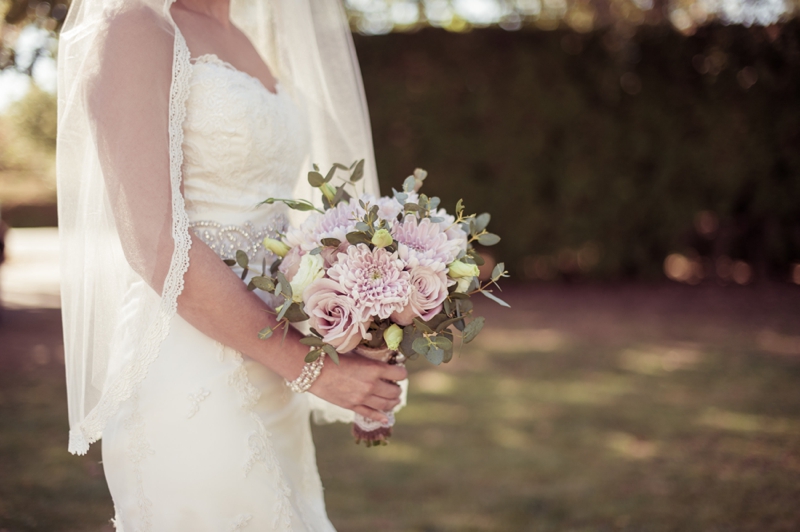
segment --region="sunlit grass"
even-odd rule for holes
[[[634,324],[614,342],[592,343],[561,329],[491,329],[473,346],[466,346],[450,366],[435,371],[423,362],[413,362],[409,406],[399,414],[395,437],[389,446],[370,449],[352,444],[348,426],[338,425],[314,428],[330,518],[341,532],[561,531],[787,531],[800,529],[796,503],[800,495],[800,361],[790,356],[773,356],[761,349],[757,335],[745,342],[741,332],[730,340],[686,340],[661,331],[637,338]],[[36,358],[43,348],[57,343],[56,313],[29,332],[0,328],[0,345],[12,338],[26,364],[0,377],[0,529],[89,531],[107,528],[112,512],[96,447],[86,458],[66,454],[66,413],[62,369],[56,357]],[[43,335],[40,328],[56,332]]]

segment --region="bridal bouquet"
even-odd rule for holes
[[[472,295],[481,294],[504,306],[509,306],[491,291],[499,279],[507,276],[503,263],[497,264],[484,282],[479,281],[479,266],[485,262],[472,244],[495,245],[501,238],[487,231],[490,214],[467,215],[460,200],[451,215],[440,207],[440,200],[418,192],[428,173],[418,168],[391,197],[352,196],[346,191],[363,177],[363,160],[348,166],[336,164],[323,176],[316,164],[308,176],[310,184],[322,191],[324,210],[304,200],[269,198],[264,203],[282,202],[294,209],[312,212],[301,226],[290,229],[278,239],[265,238],[264,246],[278,257],[271,265],[262,264],[262,274],[252,278],[247,288],[268,291],[284,300],[276,309],[278,324],[258,332],[262,340],[271,337],[281,326],[286,333],[289,323],[309,322],[311,332],[300,341],[311,347],[305,362],[314,363],[324,352],[337,364],[339,353],[352,352],[394,364],[422,356],[435,365],[451,361],[456,337],[466,344],[474,339],[484,326],[484,318],[473,314]],[[391,435],[392,415],[387,412],[390,422],[382,425],[357,415],[353,430],[356,439],[370,445],[382,443]],[[225,261],[230,265],[238,263],[247,275],[248,263],[247,254],[238,251],[236,260]],[[335,177],[341,182],[336,187],[332,184]],[[339,172],[346,172],[348,177],[337,177]]]

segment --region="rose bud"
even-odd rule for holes
[[[451,278],[456,279],[464,277],[474,277],[479,275],[479,269],[477,265],[465,263],[457,259],[448,266],[448,272]]]
[[[403,329],[396,325],[397,324],[393,324],[385,330],[383,334],[383,337],[386,342],[388,348],[392,350],[397,350],[401,341],[403,337]]]
[[[284,243],[279,240],[267,237],[263,239],[263,244],[265,248],[273,253],[278,256],[283,257],[289,252],[290,248]]]
[[[463,277],[457,279],[457,285],[456,292],[461,293],[465,293],[467,292],[472,281],[475,278],[471,276],[469,277]]]
[[[373,236],[370,242],[377,247],[384,248],[392,244],[394,241],[389,231],[385,229],[378,229]]]
[[[336,194],[335,188],[328,183],[323,183],[319,188],[331,204],[333,204],[333,201]]]

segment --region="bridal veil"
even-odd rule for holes
[[[170,14],[171,0],[74,0],[61,34],[58,57],[58,131],[57,170],[63,318],[70,427],[69,452],[83,454],[102,434],[105,424],[144,379],[170,327],[189,262],[190,235],[182,193],[182,130],[191,69],[190,52]],[[247,35],[269,67],[306,114],[311,135],[307,166],[366,159],[365,193],[379,193],[366,102],[346,17],[339,0],[231,0],[231,21]],[[133,323],[121,324],[123,299],[137,301]],[[296,196],[318,202],[304,176],[299,176]]]

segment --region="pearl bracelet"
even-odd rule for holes
[[[299,376],[293,381],[286,380],[287,386],[295,393],[301,393],[306,392],[320,375],[323,365],[325,354],[322,352],[317,360],[305,364]]]

